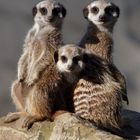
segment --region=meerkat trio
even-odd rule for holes
[[[76,113],[79,116],[94,123],[98,126],[109,128],[113,128],[120,129],[122,126],[121,112],[122,106],[122,98],[128,102],[126,91],[126,84],[124,76],[120,72],[113,63],[112,54],[113,39],[112,36],[113,28],[119,16],[120,10],[115,4],[107,2],[103,0],[94,1],[83,10],[85,18],[89,20],[90,24],[86,33],[80,43],[80,46],[73,44],[63,45],[61,31],[63,20],[66,15],[66,10],[63,5],[52,0],[44,0],[36,5],[33,9],[34,23],[33,27],[29,31],[25,39],[23,53],[20,58],[18,64],[18,69],[17,80],[14,81],[12,85],[11,94],[13,100],[19,112],[12,113],[7,116],[5,122],[9,123],[18,119],[23,118],[23,122],[22,127],[26,127],[29,128],[34,122],[41,121],[45,119],[51,120],[53,115],[56,112],[60,110],[64,110]]]
[[[121,86],[122,96],[123,100],[127,102],[127,104],[129,103],[127,95],[126,82],[125,78],[122,74],[113,63],[112,53],[113,49],[113,29],[118,19],[120,14],[120,10],[119,7],[114,4],[115,3],[108,2],[104,0],[96,0],[88,5],[88,6],[84,8],[83,13],[85,18],[89,21],[89,25],[86,33],[82,39],[80,43],[80,47],[81,46],[87,50],[87,52],[94,54],[106,60],[110,64],[109,66],[113,76],[117,82],[119,82]]]
[[[5,122],[9,123],[23,117],[23,123],[22,127],[30,127],[34,122],[39,121],[46,119],[50,120],[52,114],[56,108],[64,110],[65,108],[65,104],[63,99],[61,100],[61,84],[63,81],[56,67],[54,59],[54,53],[59,47],[62,43],[61,29],[64,17],[66,16],[66,10],[64,6],[54,1],[46,0],[36,5],[33,9],[34,22],[33,26],[28,33],[25,40],[23,53],[19,60],[18,65],[18,73],[17,80],[13,82],[12,86],[11,95],[14,102],[16,106],[19,111],[8,115]],[[61,103],[57,104],[57,99],[59,103],[61,101]],[[59,96],[59,99],[56,98]]]

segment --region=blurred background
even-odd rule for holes
[[[15,108],[12,102],[10,95],[10,89],[12,81],[16,78],[17,67],[17,63],[20,56],[22,52],[22,47],[24,39],[33,22],[31,11],[33,6],[40,1],[38,0],[11,0],[13,1],[5,0],[0,0],[0,116],[7,114],[7,112],[11,112],[15,110]],[[121,16],[115,28],[114,35],[115,44],[114,49],[114,59],[115,63],[122,72],[126,76],[127,82],[128,92],[128,96],[130,101],[130,105],[124,107],[140,112],[140,6],[140,0],[113,0],[120,7],[121,11]],[[91,2],[91,0],[58,0],[64,4],[68,12],[67,16],[65,20],[63,32],[64,40],[65,43],[78,43],[86,30],[87,25],[87,21],[82,17],[82,11],[83,7]]]

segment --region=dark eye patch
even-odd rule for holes
[[[37,12],[37,8],[35,7],[33,7],[32,12],[33,16],[36,16]]]
[[[91,9],[91,12],[93,12],[91,13],[98,14],[99,10],[99,8],[95,6]]]
[[[62,10],[58,7],[55,7],[52,12],[54,16],[58,16],[58,15],[61,11]]]
[[[114,7],[110,6],[106,7],[105,10],[106,14],[111,15],[113,15],[114,12],[116,12]]]
[[[39,9],[41,14],[43,15],[47,15],[48,12],[46,8],[44,7],[43,7]]]
[[[81,60],[80,56],[77,56],[73,58],[73,63],[77,64],[79,60],[80,61]]]
[[[61,56],[61,59],[63,63],[66,63],[67,61],[67,57],[65,56]]]

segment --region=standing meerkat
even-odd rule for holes
[[[63,20],[66,14],[66,10],[64,6],[52,0],[47,0],[39,3],[33,8],[34,24],[28,33],[25,39],[24,48],[23,53],[19,60],[18,67],[18,75],[17,80],[13,82],[12,86],[11,95],[14,102],[16,106],[19,111],[8,115],[5,122],[9,123],[23,117],[23,122],[22,127],[30,127],[33,123],[37,121],[41,121],[45,119],[51,119],[51,115],[58,109],[65,109],[65,104],[63,98],[61,101],[61,93],[60,89],[62,88],[61,85],[63,82],[62,78],[57,69],[55,64],[54,57],[54,53],[59,47],[62,43],[61,30]],[[62,103],[57,104],[57,100],[56,96],[59,96],[59,101],[58,101]]]
[[[129,103],[127,95],[126,83],[125,78],[113,63],[112,55],[113,45],[113,39],[112,35],[114,26],[116,23],[118,19],[120,14],[120,10],[119,7],[114,4],[115,3],[108,2],[104,0],[96,0],[83,9],[83,14],[84,12],[84,17],[89,21],[89,25],[86,33],[82,39],[80,43],[80,47],[81,46],[87,50],[87,52],[94,54],[100,57],[105,60],[107,60],[110,65],[110,69],[112,72],[112,74],[116,81],[120,83],[122,91],[122,96],[123,100],[127,102],[127,104]]]

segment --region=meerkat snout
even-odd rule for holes
[[[56,51],[54,56],[57,67],[60,72],[65,73],[76,73],[74,74],[81,72],[84,67],[85,63],[84,65],[84,55],[85,55],[83,50],[77,46],[72,44],[68,45],[66,45],[62,47],[57,51]]]
[[[111,24],[116,22],[119,17],[120,13],[120,11],[119,7],[114,4],[115,3],[101,1],[97,0],[99,1],[95,1],[93,2],[89,5],[83,9],[83,14],[85,18],[94,23],[97,25],[100,24],[98,25],[105,24]]]

